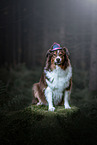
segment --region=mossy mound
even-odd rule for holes
[[[61,113],[65,113],[66,114],[68,112],[73,112],[71,113],[76,112],[79,110],[79,108],[74,106],[72,107],[70,108],[72,109],[65,109],[64,106],[57,106],[55,107],[55,111],[54,112],[50,111],[48,111],[48,106],[42,105],[36,106],[38,105],[32,105],[30,106],[33,112],[34,111],[42,112],[50,114],[51,113],[52,114]]]
[[[14,145],[21,144],[25,145],[40,144],[47,144],[45,145],[54,144],[62,144],[75,145],[73,144],[79,145],[81,144],[86,145],[89,143],[94,144],[96,139],[96,133],[97,131],[95,122],[89,118],[85,118],[82,113],[80,109],[76,107],[71,107],[71,109],[64,109],[64,106],[57,106],[55,111],[53,112],[48,111],[48,110],[47,106],[40,106],[32,105],[22,110],[10,112],[1,112],[0,110],[0,144],[3,145]]]
[[[0,114],[1,118],[0,125],[0,140],[2,145],[4,144],[5,145],[16,145],[19,143],[27,145],[28,144],[40,144],[44,143],[49,144],[54,143],[52,142],[58,143],[60,139],[65,142],[66,142],[67,139],[65,138],[69,138],[68,132],[66,130],[67,126],[72,122],[72,124],[77,117],[78,119],[78,117],[80,113],[79,108],[75,107],[73,107],[70,109],[64,109],[64,106],[57,106],[55,112],[51,112],[47,110],[47,106],[38,106],[32,105],[22,110],[13,112],[7,113],[9,114],[4,113],[4,112]]]
[[[59,106],[55,107],[55,111],[54,112],[50,111],[48,111],[48,107],[43,105],[39,106],[33,105],[30,106],[32,111],[33,112],[37,114],[37,117],[39,115],[43,115],[44,117],[48,117],[49,120],[49,117],[58,117],[56,116],[62,117],[62,116],[66,118],[70,117],[73,118],[71,117],[76,116],[77,117],[80,113],[80,109],[79,108],[74,106],[75,107],[71,107],[71,109],[65,109],[64,106]]]
[[[69,120],[69,122],[73,119],[79,116],[80,114],[80,109],[76,107],[72,107],[71,109],[65,109],[64,106],[57,106],[54,112],[48,111],[48,107],[46,106],[38,106],[32,105],[31,108],[32,111],[36,116],[37,117],[36,122],[40,120],[42,121],[40,122],[38,122],[40,127],[44,126],[47,127],[51,126],[57,128],[59,121],[60,121],[64,122],[61,124],[64,124],[66,120]],[[61,121],[60,119],[61,117]]]

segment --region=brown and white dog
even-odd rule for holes
[[[55,109],[55,107],[54,106],[63,104],[64,103],[65,108],[72,108],[69,105],[69,97],[71,92],[72,82],[72,69],[69,58],[69,53],[67,48],[63,47],[62,47],[57,43],[55,42],[47,52],[46,57],[46,63],[44,69],[44,70],[41,77],[39,82],[34,84],[32,89],[34,93],[34,95],[33,99],[34,101],[36,97],[38,101],[37,105],[41,105],[43,104],[48,105],[48,110],[50,111],[54,111]]]

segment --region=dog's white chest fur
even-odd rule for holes
[[[58,66],[57,65],[55,70],[54,68],[54,70],[50,72],[51,71],[45,71],[46,77],[49,79],[46,79],[47,84],[48,86],[45,91],[45,95],[48,101],[49,94],[50,96],[51,94],[52,93],[53,100],[55,105],[57,105],[62,99],[64,89],[68,87],[69,85],[70,78],[72,77],[72,70],[71,66],[67,67],[67,69],[65,70],[62,69]]]

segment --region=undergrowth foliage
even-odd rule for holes
[[[39,77],[40,73],[39,75],[40,70],[39,69],[33,70],[29,70],[23,65],[19,65],[21,66],[18,66],[14,69],[10,68],[12,69],[8,70],[4,68],[0,69],[0,103],[1,101],[0,106],[2,110],[7,110],[7,111],[23,109],[23,108],[29,106],[27,105],[31,104],[32,98],[32,86],[35,81],[38,81]]]

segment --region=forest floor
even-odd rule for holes
[[[38,81],[41,75],[41,68],[36,68],[32,70],[28,70],[24,65],[20,65],[14,69],[10,69],[10,71],[5,68],[0,68],[0,145],[11,145],[24,144],[22,145],[44,144],[48,145],[55,144],[81,145],[96,144],[97,140],[97,95],[90,95],[87,87],[88,81],[87,72],[83,71],[75,70],[73,73],[73,86],[70,103],[71,105],[71,109],[64,109],[64,106],[57,106],[55,112],[47,112],[47,106],[36,106],[31,104],[32,98],[32,84]]]

